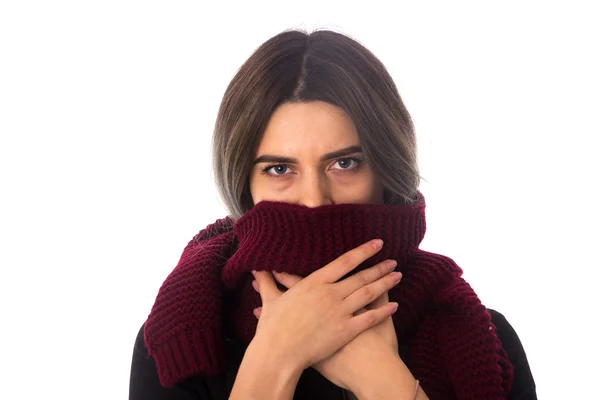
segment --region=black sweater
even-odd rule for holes
[[[212,378],[193,377],[170,388],[166,389],[160,384],[156,365],[154,360],[148,356],[148,352],[144,342],[143,325],[137,336],[134,348],[131,370],[129,400],[225,400],[229,397],[237,372],[245,351],[245,346],[237,340],[227,339],[227,370],[219,376]],[[493,310],[489,310],[499,338],[514,368],[514,382],[508,400],[532,400],[537,399],[534,380],[522,345],[515,331],[502,314]],[[309,399],[313,400],[326,399],[348,399],[348,393],[330,382],[315,370],[310,368],[304,371],[298,383],[295,394],[294,399]],[[400,347],[400,356],[404,353],[402,345]]]

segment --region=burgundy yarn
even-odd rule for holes
[[[450,258],[418,249],[425,233],[425,201],[421,193],[415,206],[350,204],[332,205],[313,208],[279,202],[260,202],[235,223],[229,218],[219,220],[198,233],[185,248],[178,264],[162,285],[145,326],[145,339],[150,355],[155,359],[162,385],[169,387],[193,375],[213,376],[225,370],[224,326],[232,326],[237,337],[247,343],[252,340],[258,323],[251,310],[261,305],[260,297],[251,286],[251,270],[268,270],[283,271],[304,276],[327,264],[347,251],[375,238],[384,239],[383,250],[358,267],[355,272],[388,258],[398,260],[397,270],[403,272],[403,280],[389,294],[390,300],[398,302],[399,307],[393,318],[399,343],[410,343],[405,362],[430,399],[506,399],[512,385],[513,369],[497,336],[490,315],[468,283],[462,277],[462,271]],[[223,301],[225,294],[235,294],[233,303],[225,311]]]

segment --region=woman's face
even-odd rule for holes
[[[383,203],[383,189],[364,158],[355,126],[349,116],[340,108],[324,102],[310,102],[308,103],[286,103],[277,108],[270,119],[258,148],[253,167],[250,174],[250,189],[254,204],[264,201],[279,201],[313,207],[332,204],[355,203]]]

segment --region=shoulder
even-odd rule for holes
[[[136,337],[134,347],[134,351],[137,351],[146,350],[144,339],[144,325],[143,323],[139,330]]]
[[[532,375],[524,348],[515,330],[502,313],[492,309],[488,309],[492,322],[496,328],[496,333],[513,367],[514,373],[514,377],[513,384],[509,399],[516,400],[530,400],[537,399],[535,382]]]
[[[503,345],[506,343],[512,346],[513,345],[520,341],[515,330],[503,314],[493,309],[488,308],[488,312],[490,313],[492,321],[496,328],[496,332]]]

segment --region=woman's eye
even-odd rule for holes
[[[359,160],[351,158],[344,158],[336,161],[334,165],[333,169],[347,170],[348,169],[354,169],[358,166],[358,162]],[[340,167],[335,167],[336,165]]]
[[[287,165],[276,165],[268,166],[262,171],[266,174],[273,175],[284,175],[288,172],[289,168]]]

